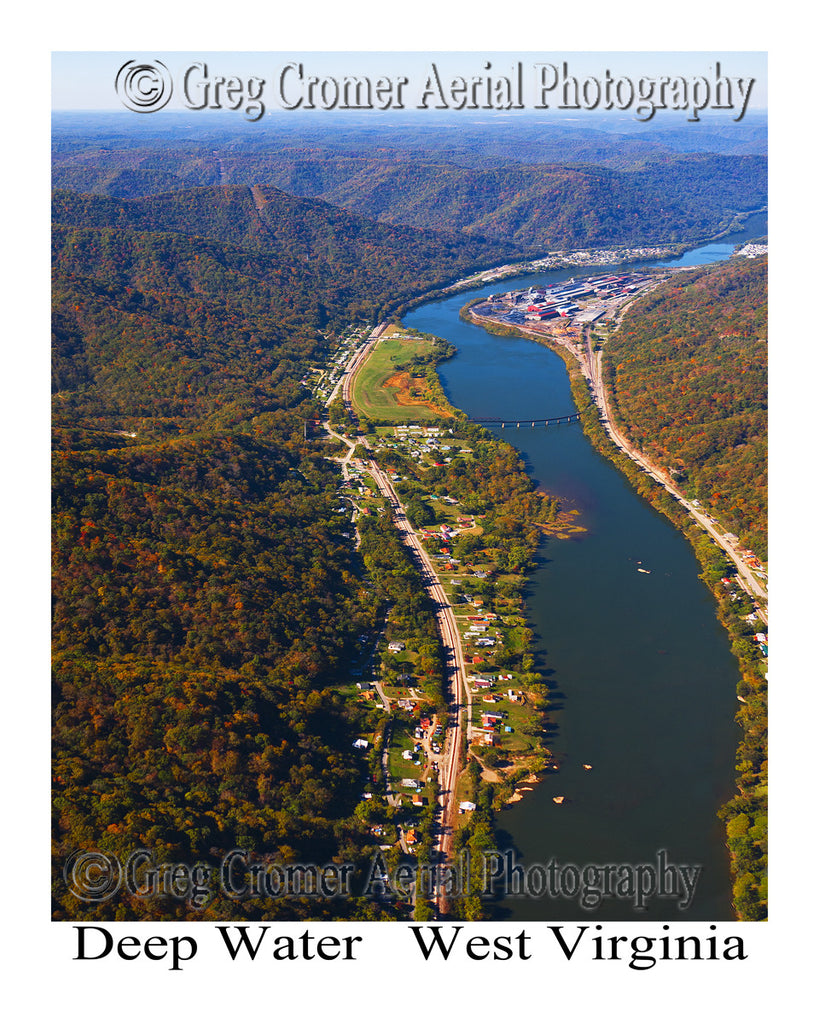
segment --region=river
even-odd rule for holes
[[[499,900],[495,913],[516,920],[733,920],[729,861],[717,809],[734,793],[734,762],[740,732],[734,721],[738,668],[711,594],[698,576],[699,566],[685,537],[635,492],[625,478],[590,445],[579,424],[546,427],[492,428],[518,448],[537,484],[578,511],[586,532],[570,540],[548,539],[526,594],[527,613],[535,635],[536,661],[552,691],[553,707],[548,745],[562,767],[497,816],[501,844],[524,872],[528,893]],[[438,368],[449,400],[472,416],[557,415],[574,411],[566,369],[560,357],[532,341],[494,336],[459,319],[460,307],[479,295],[598,272],[583,268],[511,279],[418,307],[404,317],[406,325],[447,339],[458,353]],[[690,906],[681,910],[676,899],[656,897],[641,910],[627,891],[591,910],[582,908],[574,880],[593,865],[616,865],[611,880],[633,877],[628,865],[655,864],[661,850],[672,864],[702,868]],[[727,258],[736,242],[767,233],[764,214],[749,219],[745,230],[667,261],[648,261],[627,266],[693,266]],[[550,864],[566,895],[555,897],[543,883]],[[589,870],[585,877],[594,890],[595,874]]]

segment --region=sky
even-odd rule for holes
[[[457,75],[469,80],[474,76],[509,76],[518,62],[522,62],[526,108],[538,101],[537,85],[540,73],[534,65],[551,65],[560,70],[565,62],[569,76],[581,83],[590,77],[604,82],[607,70],[615,80],[622,77],[635,84],[640,78],[681,77],[691,81],[697,76],[713,81],[718,63],[723,76],[754,80],[746,107],[750,112],[767,108],[767,54],[757,51],[713,51],[691,52],[659,51],[502,51],[478,50],[470,52],[436,51],[313,51],[299,48],[280,52],[140,50],[136,48],[126,51],[56,51],[52,58],[52,109],[57,110],[124,110],[114,84],[123,64],[161,61],[167,68],[174,85],[166,110],[184,110],[192,104],[184,102],[184,72],[194,64],[206,65],[208,79],[236,77],[246,84],[253,77],[265,80],[264,96],[268,112],[294,101],[304,92],[291,71],[287,90],[278,87],[281,71],[289,63],[302,64],[305,77],[342,79],[346,76],[390,77],[406,76],[409,80],[404,97],[408,108],[416,106],[434,61],[445,81]],[[550,106],[558,105],[559,86],[546,98]],[[199,102],[203,92],[190,91],[193,103]],[[192,80],[205,81],[203,73],[197,72]]]

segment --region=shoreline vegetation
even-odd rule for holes
[[[639,494],[665,515],[687,537],[702,568],[701,576],[716,600],[719,619],[731,638],[731,649],[738,662],[737,697],[740,704],[736,717],[743,733],[737,751],[737,794],[719,810],[719,817],[725,822],[726,840],[731,857],[735,910],[740,920],[761,920],[767,916],[767,742],[767,662],[762,661],[758,648],[748,641],[750,603],[730,584],[735,570],[722,551],[659,482],[653,479],[613,442],[606,432],[586,378],[576,357],[561,340],[510,325],[501,325],[470,314],[471,307],[483,300],[475,299],[460,309],[461,318],[499,336],[527,338],[552,350],[564,361],[570,381],[571,391],[584,431],[592,444],[622,472]],[[611,400],[609,376],[603,380]],[[613,413],[620,422],[620,411],[614,402]],[[627,313],[621,310],[619,329]],[[664,282],[662,278],[649,294]]]

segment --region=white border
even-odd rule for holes
[[[812,697],[815,655],[807,649],[809,602],[792,600],[800,576],[810,571],[812,473],[795,475],[795,456],[814,454],[799,446],[811,425],[812,328],[796,312],[810,312],[806,215],[813,204],[813,161],[808,151],[813,91],[807,26],[781,8],[782,37],[770,25],[771,7],[688,3],[659,20],[657,8],[632,3],[571,5],[566,11],[530,2],[488,11],[427,1],[417,5],[312,5],[297,12],[266,8],[262,11],[210,3],[171,12],[165,4],[146,4],[114,14],[109,3],[77,3],[30,18],[21,30],[10,32],[4,184],[12,223],[4,241],[14,269],[5,300],[12,328],[5,333],[7,362],[5,539],[13,568],[6,581],[8,691],[4,821],[12,912],[5,917],[4,940],[14,954],[16,984],[28,1018],[43,1012],[69,1022],[108,1013],[119,1021],[203,1017],[210,1021],[254,1010],[276,1017],[325,1015],[345,1021],[374,1016],[401,1021],[452,1010],[480,1015],[534,1011],[554,1019],[567,1013],[584,1022],[605,1012],[609,1019],[689,1021],[694,1011],[711,1020],[752,1011],[758,1020],[797,1004],[809,973],[807,925],[812,889],[808,864],[813,806],[797,799],[804,771],[812,774],[814,717],[805,705]],[[620,964],[565,963],[547,955],[525,964],[456,964],[454,970],[430,969],[409,953],[403,930],[378,925],[378,945],[361,965],[258,964],[227,969],[223,955],[200,959],[178,975],[154,965],[75,964],[68,926],[51,926],[43,899],[48,829],[43,799],[48,759],[44,686],[47,672],[44,583],[47,577],[48,486],[42,453],[47,450],[47,340],[49,52],[53,50],[164,49],[420,49],[491,50],[748,50],[770,50],[772,172],[772,516],[773,590],[772,647],[775,800],[771,923],[731,928],[747,936],[752,957],[743,964],[663,964],[642,973]],[[179,932],[171,925],[156,925],[150,933]],[[486,935],[511,930],[487,925]]]

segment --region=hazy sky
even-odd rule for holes
[[[174,83],[174,94],[166,109],[185,109],[180,83],[186,69],[196,62],[205,62],[210,78],[219,75],[247,79],[253,76],[265,79],[268,110],[276,107],[274,86],[284,65],[292,61],[303,63],[306,75],[342,77],[348,75],[376,77],[406,75],[411,83],[406,97],[412,107],[434,60],[443,75],[470,77],[480,74],[508,75],[516,61],[524,63],[526,88],[534,87],[535,79],[532,65],[540,62],[560,67],[565,60],[570,74],[580,80],[590,76],[601,80],[608,69],[613,77],[625,77],[633,82],[642,77],[713,77],[717,61],[724,76],[755,79],[747,110],[767,108],[767,56],[759,52],[524,52],[324,52],[294,51],[285,52],[135,51],[110,52],[55,52],[52,57],[52,105],[54,110],[124,110],[113,86],[119,69],[128,61],[147,62],[157,59],[166,64]],[[488,60],[492,66],[488,72],[483,69]]]

